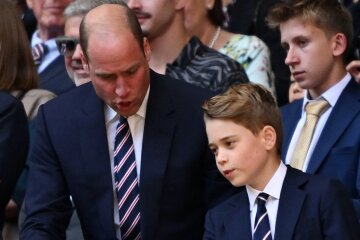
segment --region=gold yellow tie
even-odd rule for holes
[[[323,112],[325,112],[330,105],[325,99],[321,99],[308,103],[305,108],[306,114],[306,120],[299,137],[295,147],[290,165],[295,168],[302,170],[307,153],[312,139],[315,127],[319,118]]]

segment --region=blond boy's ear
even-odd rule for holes
[[[264,146],[266,149],[267,150],[275,149],[277,136],[276,137],[276,132],[274,128],[272,126],[266,125],[262,130],[262,139]]]
[[[332,51],[334,56],[339,56],[343,54],[344,54],[345,51],[348,44],[346,37],[343,33],[337,33],[332,37],[333,43]]]

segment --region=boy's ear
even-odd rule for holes
[[[348,44],[346,37],[343,33],[337,33],[332,37],[333,45],[333,55],[335,56],[339,56],[343,54],[344,54],[345,51]]]
[[[265,149],[268,150],[275,149],[277,136],[276,137],[276,132],[274,128],[271,126],[267,125],[263,127],[262,132],[262,139]]]

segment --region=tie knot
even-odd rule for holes
[[[258,201],[258,205],[265,205],[265,204],[267,201],[269,197],[269,195],[263,192],[261,192],[257,197]]]
[[[120,124],[128,124],[127,118],[122,116],[120,116],[119,121]]]
[[[43,43],[37,43],[32,49],[32,55],[36,66],[39,66],[41,63],[44,57],[48,52],[49,50],[47,46]]]
[[[307,114],[311,114],[314,115],[319,116],[324,112],[326,111],[329,106],[329,104],[325,99],[321,99],[319,100],[315,100],[317,101],[310,102],[306,105],[305,110]]]

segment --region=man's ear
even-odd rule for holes
[[[147,60],[148,61],[150,61],[151,53],[151,48],[148,40],[147,37],[144,37],[143,39],[143,43],[144,53]]]
[[[332,38],[332,47],[333,55],[335,56],[339,56],[343,54],[344,54],[345,51],[348,44],[346,37],[343,33],[336,33]]]
[[[265,125],[261,131],[261,135],[262,139],[265,149],[270,150],[275,148],[277,136],[276,137],[276,132],[274,128],[272,126],[266,125],[266,127]]]

